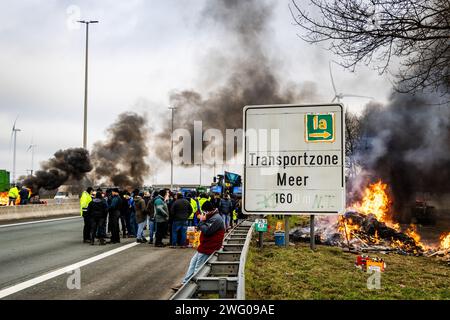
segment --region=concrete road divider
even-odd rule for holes
[[[57,204],[37,205],[32,205],[12,206],[0,207],[0,222],[20,220],[26,219],[43,218],[53,217],[55,216],[74,215],[79,214],[80,210],[79,202],[72,202],[70,203]]]

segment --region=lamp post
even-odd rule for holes
[[[174,121],[174,110],[176,110],[176,107],[170,107],[167,109],[171,110],[171,179],[170,186],[171,192],[173,189],[173,137],[174,127],[173,129]]]
[[[93,23],[94,24],[98,23],[98,21],[94,20],[88,20],[90,21],[82,20],[78,21],[78,22],[86,25],[86,38],[85,59],[85,84],[84,105],[84,120],[83,141],[83,148],[87,150],[87,104],[88,78],[88,50],[89,28],[89,24]]]
[[[16,128],[14,123],[13,131],[14,139],[13,162],[13,178],[12,180],[15,185],[16,182],[16,148],[17,136],[17,132],[19,132],[22,130],[17,128]]]

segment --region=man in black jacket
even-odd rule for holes
[[[101,227],[106,219],[107,215],[107,206],[102,196],[102,192],[97,192],[94,200],[90,202],[87,209],[88,215],[91,220],[90,222],[91,226],[90,235],[91,245],[94,245],[95,241],[95,237],[97,233],[97,229]],[[99,232],[100,245],[104,245],[105,243],[104,237],[102,232]]]
[[[120,238],[119,221],[121,204],[121,200],[119,196],[119,190],[116,188],[112,190],[112,197],[111,202],[109,205],[109,223],[111,227],[111,239],[110,243],[120,243]]]
[[[188,219],[192,212],[192,208],[189,201],[183,197],[182,193],[177,193],[177,200],[174,201],[171,208],[172,222],[172,232],[171,243],[173,247],[178,245],[184,247],[186,244],[186,233],[187,229]]]

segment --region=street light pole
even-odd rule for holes
[[[202,160],[201,158],[200,167],[200,185],[199,185],[201,188],[202,184]]]
[[[173,189],[173,137],[174,127],[173,129],[174,121],[174,110],[176,110],[176,107],[169,107],[168,109],[172,110],[171,111],[171,181],[170,186],[171,192]]]
[[[86,25],[86,38],[85,59],[85,84],[84,105],[84,120],[83,141],[83,148],[87,150],[87,107],[88,85],[88,48],[89,28],[89,24],[94,23],[98,23],[98,21],[92,20],[88,21],[82,20],[77,22],[82,23]]]
[[[16,183],[16,144],[17,132],[21,131],[21,129],[17,129],[14,125],[13,131],[14,137],[14,142],[13,159],[13,183]]]

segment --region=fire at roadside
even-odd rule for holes
[[[393,253],[405,255],[413,255],[437,256],[450,263],[450,232],[445,232],[433,243],[426,243],[422,241],[417,229],[417,225],[413,224],[402,226],[388,218],[394,215],[389,212],[393,209],[388,193],[388,185],[379,181],[368,186],[365,190],[361,201],[353,203],[344,214],[338,217],[320,217],[315,227],[316,243],[333,246],[338,246],[355,253],[375,252],[384,254]],[[290,240],[294,242],[310,242],[310,227],[291,229]]]

